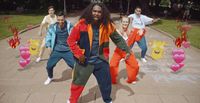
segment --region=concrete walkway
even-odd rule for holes
[[[173,73],[169,66],[174,63],[171,54],[172,50],[175,46],[172,39],[165,35],[155,30],[148,28],[146,38],[148,42],[154,40],[159,40],[164,41],[168,44],[165,48],[165,53],[163,58],[159,60],[152,60],[150,56],[151,51],[151,47],[149,45],[147,56],[148,63],[142,63],[138,57],[140,50],[136,44],[133,49],[138,59],[140,66],[140,70],[139,77],[140,79],[136,85],[126,83],[126,74],[125,65],[123,61],[120,65],[120,70],[118,79],[119,81],[118,85],[113,85],[112,92],[113,103],[200,103],[200,63],[199,65],[200,58],[200,54],[199,50],[190,48],[188,49],[184,49],[186,54],[186,60],[184,61],[185,65],[182,70],[176,73]],[[59,62],[56,66],[54,70],[54,76],[55,80],[51,84],[47,86],[43,85],[43,82],[47,79],[47,74],[45,69],[47,60],[44,60],[39,63],[35,63],[35,57],[33,57],[30,65],[23,70],[18,69],[20,68],[18,63],[19,59],[19,49],[13,49],[9,47],[6,39],[0,41],[0,57],[0,103],[66,103],[66,100],[69,96],[70,86],[71,80],[71,69],[67,66],[63,60]],[[93,75],[92,75],[89,80],[79,101],[79,103],[103,103],[99,90],[97,83]],[[38,32],[38,28],[35,28],[20,35],[22,42],[21,44],[25,44],[30,38],[35,39],[41,39],[37,34]],[[110,43],[111,51],[110,56],[112,56],[115,47],[113,43]],[[79,19],[76,17],[69,17],[69,20],[74,23]],[[119,15],[112,14],[115,19]],[[48,54],[43,57],[48,59]]]

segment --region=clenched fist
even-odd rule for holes
[[[83,55],[78,58],[78,59],[81,64],[84,64],[86,57]]]

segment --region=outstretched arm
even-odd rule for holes
[[[41,23],[38,34],[40,36],[42,36],[42,31],[44,27],[44,25],[45,24]]]
[[[144,19],[145,26],[146,25],[152,24],[158,21],[159,20],[161,19],[159,18],[154,19],[147,16],[144,16],[143,20]]]
[[[38,34],[40,36],[42,36],[42,31],[46,23],[46,18],[47,20],[46,16],[45,16],[40,26]]]
[[[115,45],[123,51],[127,52],[125,53],[130,53],[130,50],[125,41],[116,30],[110,35],[111,40],[115,43]]]
[[[160,18],[155,18],[157,19],[153,19],[152,22],[154,23],[160,20]]]

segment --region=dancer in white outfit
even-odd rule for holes
[[[42,32],[43,28],[45,28],[47,32],[48,27],[52,24],[54,24],[57,20],[57,18],[55,14],[54,15],[55,11],[55,10],[53,6],[49,6],[48,8],[48,12],[49,14],[45,16],[40,26],[39,33],[39,35],[43,37],[43,39],[41,45],[39,54],[37,60],[36,58],[36,62],[40,62],[41,59],[45,49],[45,39],[46,35],[42,35],[43,33]]]

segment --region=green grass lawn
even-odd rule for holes
[[[41,23],[42,19],[43,19],[44,15],[32,15],[28,14],[30,15],[8,15],[11,17],[8,22],[4,22],[2,19],[3,16],[6,16],[4,15],[0,15],[0,40],[8,37],[13,35],[12,34],[11,32],[8,28],[10,24],[11,25],[15,26],[20,30],[26,29],[27,25],[35,25]],[[154,24],[153,27],[155,27],[162,30],[163,31],[167,32],[175,37],[180,36],[180,32],[178,31],[176,27],[177,25],[175,20],[169,20],[163,19],[159,21],[160,22]],[[200,24],[198,23],[196,24],[190,24],[192,25],[192,29],[188,32],[188,39],[191,43],[191,45],[196,46],[194,47],[200,48]]]
[[[176,25],[176,20],[169,20],[163,19],[161,20],[157,23],[156,23],[152,26],[155,27],[163,31],[167,32],[175,37],[177,37],[181,35],[181,34],[177,28],[176,29],[177,23]],[[191,45],[193,45],[195,47],[200,48],[200,23],[192,23],[191,26],[192,24],[192,28],[187,34],[189,42],[190,40]]]
[[[22,30],[26,28],[28,24],[29,25],[34,25],[39,24],[42,20],[44,16],[45,15],[32,15],[28,14],[30,15],[7,15],[5,16],[9,16],[11,18],[7,21],[9,22],[2,21],[4,20],[2,19],[5,15],[4,15],[0,15],[0,40],[6,38],[10,36],[12,36],[12,34],[10,30],[8,29],[9,25],[11,25],[15,26],[20,30]]]

